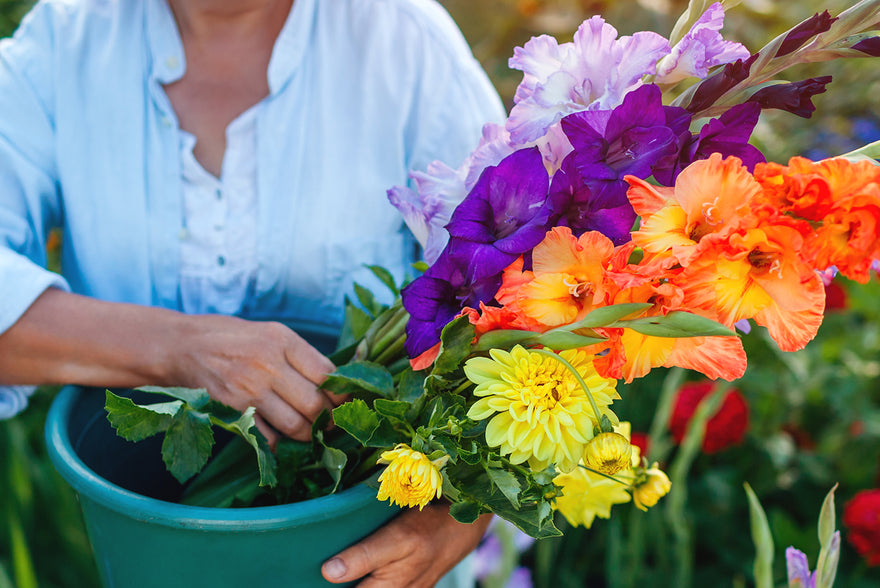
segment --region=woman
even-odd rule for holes
[[[333,365],[292,331],[268,318],[334,327],[340,323],[342,299],[352,282],[373,285],[362,264],[380,264],[402,277],[415,249],[396,211],[385,202],[384,191],[436,158],[456,166],[476,143],[482,123],[503,117],[500,101],[447,14],[431,0],[44,0],[33,9],[12,39],[0,48],[0,300],[0,397],[19,404],[29,385],[60,383],[128,387],[148,384],[205,387],[217,399],[240,409],[256,405],[265,434],[307,439],[312,419],[341,400],[317,389]],[[431,585],[477,543],[484,524],[458,525],[439,506],[406,514],[323,566],[327,580],[340,582],[368,576],[363,586]],[[44,270],[46,234],[54,226],[61,226],[64,278]]]

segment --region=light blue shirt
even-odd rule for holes
[[[476,144],[483,123],[503,121],[502,103],[449,16],[434,0],[297,0],[276,42],[268,70],[269,94],[257,117],[258,264],[254,286],[240,314],[253,318],[278,318],[329,325],[339,324],[343,297],[354,281],[380,290],[362,264],[380,264],[403,276],[415,248],[396,210],[387,202],[385,190],[407,181],[407,174],[437,159],[456,167]],[[0,44],[0,333],[8,329],[46,288],[54,286],[102,299],[180,309],[180,238],[183,220],[180,137],[176,118],[162,86],[181,78],[187,66],[176,24],[164,0],[45,0],[32,9],[13,38]],[[49,229],[62,226],[62,278],[45,270],[45,243]],[[0,415],[21,409],[25,389],[0,389]]]

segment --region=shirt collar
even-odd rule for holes
[[[313,33],[315,13],[315,0],[294,0],[292,8],[275,43],[267,72],[270,94],[275,95],[283,89],[301,64]],[[161,84],[169,84],[182,78],[186,68],[185,57],[177,25],[172,12],[166,0],[146,0],[146,31],[151,61],[150,66],[150,76]]]

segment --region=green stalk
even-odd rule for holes
[[[686,372],[682,368],[676,367],[669,370],[663,382],[659,399],[649,431],[649,437],[652,442],[652,461],[664,461],[671,444],[668,438],[667,424],[671,415],[676,395],[684,380]]]
[[[370,346],[370,352],[369,356],[373,362],[378,360],[372,359],[381,356],[382,352],[393,343],[404,335],[405,326],[409,316],[405,309],[399,307],[389,311],[390,316],[388,320],[381,328],[377,330],[373,338],[373,342]]]
[[[384,366],[392,362],[392,360],[397,358],[404,349],[406,337],[403,333],[387,347],[373,361],[378,364]]]

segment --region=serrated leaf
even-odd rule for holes
[[[178,387],[143,386],[135,389],[144,392],[161,394],[172,397],[187,403],[194,409],[199,410],[207,404],[211,399],[206,389],[202,388],[197,389]]]
[[[210,421],[207,415],[184,408],[176,414],[166,432],[162,447],[162,456],[168,470],[177,480],[183,483],[201,470],[210,458],[214,443],[214,439]]]
[[[655,316],[617,322],[611,326],[629,328],[645,335],[659,337],[668,337],[672,338],[706,336],[737,336],[734,331],[719,323],[710,319],[684,311],[674,311],[664,316]]]
[[[318,431],[315,435],[316,440],[320,443],[323,448],[321,462],[335,484],[329,494],[335,493],[339,486],[348,459],[346,454],[340,449],[327,445],[324,440],[323,431]]]
[[[579,348],[601,342],[605,340],[604,338],[594,337],[587,337],[576,334],[572,332],[561,330],[555,330],[546,332],[535,339],[534,342],[553,350],[560,351]]]
[[[387,418],[381,418],[379,424],[379,426],[375,429],[366,445],[370,447],[389,447],[397,445],[399,443],[408,441],[408,436],[396,430]]]
[[[456,520],[461,523],[470,524],[476,521],[481,513],[481,508],[478,503],[470,501],[466,501],[462,502],[455,502],[450,505],[449,514]]]
[[[581,320],[568,326],[567,330],[573,330],[581,328],[595,328],[612,326],[613,323],[639,314],[653,305],[646,303],[622,303],[598,308],[590,312]]]
[[[441,346],[438,356],[433,365],[432,374],[437,375],[443,375],[451,373],[459,369],[471,351],[471,343],[475,334],[474,328],[466,315],[455,319],[446,325],[441,332]]]
[[[520,506],[518,497],[522,488],[519,482],[512,473],[503,469],[495,468],[487,468],[488,477],[492,482],[504,495],[508,499],[515,510],[519,510]]]
[[[110,390],[106,390],[105,408],[109,422],[114,428],[118,435],[129,441],[135,442],[145,439],[165,430],[172,424],[174,414],[183,406],[183,402],[178,401],[141,406],[136,404],[131,400],[114,394]]]
[[[265,438],[257,430],[255,418],[255,407],[250,407],[235,420],[230,422],[227,417],[210,414],[209,418],[212,423],[239,436],[252,447],[256,455],[260,476],[260,486],[274,487],[277,482],[277,462]]]
[[[458,501],[460,496],[460,493],[450,480],[444,468],[441,472],[442,480],[442,496],[450,501],[454,503]]]
[[[365,402],[359,399],[354,399],[335,408],[332,412],[334,423],[360,442],[365,445],[367,444],[374,431],[379,427],[379,418],[377,414],[367,406]]]
[[[410,404],[406,402],[383,399],[375,399],[373,406],[375,411],[380,415],[391,418],[398,419],[402,421],[407,421],[406,417]]]
[[[394,390],[394,385],[391,373],[383,366],[369,362],[355,362],[339,367],[334,373],[330,374],[321,387],[327,390],[337,393],[351,393],[359,391],[365,391],[383,397],[392,397]]]
[[[398,289],[393,276],[386,268],[376,265],[368,265],[366,266],[372,273],[378,279],[390,290],[394,297],[399,296],[399,289]]]

